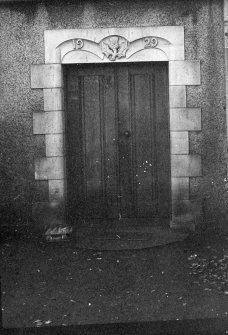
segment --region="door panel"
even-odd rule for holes
[[[135,190],[137,202],[136,207],[138,210],[138,215],[152,216],[155,211],[155,202],[156,198],[154,181],[155,173],[154,169],[155,165],[154,149],[155,137],[155,122],[153,112],[153,102],[151,91],[151,83],[152,79],[150,74],[137,74],[135,75],[131,75],[132,89],[131,88],[132,96],[132,110],[134,126],[134,141],[133,146],[134,150],[135,174]]]
[[[170,200],[170,167],[168,101],[168,81],[166,64],[144,64],[126,64],[98,65],[68,66],[66,73],[67,93],[66,99],[67,105],[67,159],[68,181],[68,207],[71,218],[81,217],[86,218],[112,218],[123,217],[128,218],[164,216],[169,216]]]
[[[83,137],[84,143],[83,147],[84,173],[84,184],[86,200],[87,205],[84,209],[84,214],[89,216],[93,215],[96,217],[102,216],[102,209],[100,206],[102,195],[102,184],[103,178],[102,174],[103,170],[102,158],[103,154],[102,128],[100,125],[103,120],[103,111],[100,107],[100,103],[99,94],[100,96],[99,80],[99,76],[89,76],[87,75],[82,77],[81,83],[83,88],[81,97],[82,101],[82,108],[81,112],[84,117],[83,128]]]
[[[102,126],[104,129],[103,140],[103,144],[104,148],[103,151],[104,171],[103,176],[104,185],[103,189],[104,195],[103,202],[104,200],[105,217],[117,217],[119,212],[118,205],[118,169],[118,132],[117,115],[116,102],[114,71],[110,69],[109,74],[102,77],[103,93],[103,111],[104,117]]]
[[[111,67],[104,72],[102,68],[95,70],[93,68],[71,67],[67,74],[67,169],[71,171],[68,174],[68,205],[71,218],[77,217],[90,218],[114,217],[118,216],[117,201],[117,174],[116,170],[117,140],[118,135],[116,134],[115,121],[116,117],[114,81],[114,72]]]
[[[116,78],[117,86],[118,102],[117,100],[118,108],[118,136],[119,168],[119,191],[118,196],[120,201],[120,205],[119,209],[121,217],[130,217],[134,216],[133,186],[132,154],[132,135],[130,106],[129,87],[129,83],[128,66],[124,66],[122,65],[120,69],[119,66],[116,70]]]
[[[156,100],[155,106],[156,114],[156,143],[155,141],[156,149],[156,165],[157,163],[156,172],[157,185],[158,189],[157,191],[158,211],[160,217],[167,217],[170,213],[171,185],[170,187],[171,182],[170,151],[169,119],[168,100],[168,71],[165,71],[161,66],[161,71],[157,68],[155,84]]]

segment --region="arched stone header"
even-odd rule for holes
[[[131,28],[82,29],[70,30],[45,31],[45,63],[97,63],[114,61],[117,62],[162,61],[177,60],[184,60],[184,31],[183,27],[135,27]]]

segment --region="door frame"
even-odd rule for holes
[[[46,157],[35,159],[35,180],[48,180],[49,194],[49,201],[56,209],[61,208],[64,213],[66,198],[66,173],[64,144],[65,138],[64,112],[65,108],[64,99],[64,82],[63,78],[64,64],[126,62],[157,62],[166,61],[169,65],[169,108],[170,130],[170,143],[171,185],[172,209],[170,227],[187,227],[193,230],[201,213],[201,204],[190,199],[190,182],[192,177],[198,177],[202,175],[201,162],[201,156],[189,154],[189,136],[191,131],[201,131],[201,108],[189,108],[187,105],[186,92],[189,85],[200,85],[200,60],[185,60],[184,26],[160,26],[156,27],[99,28],[94,29],[48,30],[44,32],[45,50],[45,64],[31,66],[31,88],[42,88],[44,95],[44,112],[33,113],[34,134],[45,134],[46,150]],[[62,220],[66,218],[63,213]]]

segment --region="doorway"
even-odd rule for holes
[[[171,199],[170,146],[169,131],[168,74],[168,62],[163,62],[146,63],[84,64],[66,66],[66,138],[67,196],[68,218],[72,224],[80,219],[88,220],[95,219],[103,220],[128,219],[137,219],[170,218]]]

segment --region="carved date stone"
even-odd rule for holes
[[[82,39],[74,39],[73,41],[72,39],[73,45],[73,49],[77,50],[82,48],[84,45],[84,43]]]
[[[155,48],[157,46],[158,42],[157,38],[153,37],[146,37],[144,40],[145,44],[144,47],[145,49],[150,48]]]

